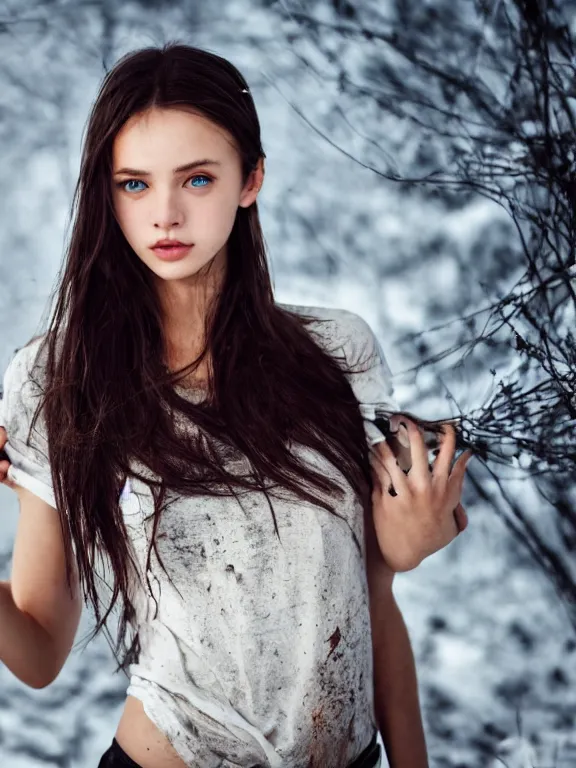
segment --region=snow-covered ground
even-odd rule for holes
[[[172,38],[209,48],[232,59],[251,84],[261,120],[268,169],[259,204],[279,302],[345,307],[361,314],[377,331],[394,373],[409,367],[394,345],[401,332],[426,329],[431,276],[416,264],[421,242],[439,232],[461,248],[483,222],[502,215],[482,200],[465,211],[440,218],[431,204],[413,202],[330,146],[293,111],[286,100],[295,100],[310,119],[330,108],[330,93],[308,73],[299,72],[297,58],[275,32],[277,20],[269,11],[256,10],[247,0],[218,2],[218,20],[198,11],[198,29],[186,36],[186,4],[164,5],[160,14],[126,2],[117,12],[111,62],[127,50]],[[547,580],[525,559],[501,520],[475,500],[466,484],[464,502],[471,521],[465,533],[414,571],[396,576],[395,592],[413,641],[432,768],[565,768],[576,765],[576,641],[565,611]],[[4,320],[0,343],[0,371],[4,369],[14,349],[34,335],[60,265],[66,219],[77,172],[81,133],[101,76],[103,22],[97,9],[87,7],[73,19],[81,37],[68,30],[66,19],[53,14],[41,39],[28,22],[14,29],[3,64],[15,77],[0,73],[1,90],[11,107],[5,113],[0,179],[4,187],[0,242],[0,305]],[[115,663],[102,635],[82,653],[73,651],[56,683],[40,692],[27,688],[0,664],[0,765],[9,768],[36,768],[47,765],[75,768],[95,766],[110,743],[118,722],[128,682],[123,675],[111,675]],[[11,555],[18,514],[17,502],[8,488],[0,487],[0,578],[9,578]],[[458,277],[450,252],[435,261],[435,284],[450,296]],[[427,415],[445,403],[443,390],[425,413],[419,408],[413,383],[397,378],[397,397],[409,409]],[[410,282],[397,270],[399,258],[416,259]],[[351,151],[358,148],[358,136],[342,133],[340,140]],[[84,612],[78,639],[93,626],[91,614]],[[459,391],[470,407],[478,405],[472,393]],[[521,490],[528,502],[535,499],[528,481]]]

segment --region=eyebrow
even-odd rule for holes
[[[188,171],[200,166],[211,165],[220,165],[222,164],[218,161],[207,159],[201,159],[186,164],[173,169],[173,174],[177,174],[183,172]],[[118,170],[113,173],[114,176],[124,174],[139,176],[149,176],[152,174],[148,171],[124,167]]]

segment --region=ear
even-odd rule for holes
[[[247,208],[255,202],[259,191],[263,183],[264,177],[264,158],[260,157],[256,167],[250,174],[242,191],[239,203],[239,206]]]

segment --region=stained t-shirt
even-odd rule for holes
[[[172,583],[161,568],[153,551],[148,576],[155,599],[142,589],[135,600],[141,651],[137,663],[130,664],[128,693],[141,701],[148,717],[163,732],[186,765],[196,768],[301,768],[308,765],[336,768],[347,765],[368,746],[377,728],[374,709],[373,664],[362,505],[340,471],[316,451],[296,444],[291,449],[346,490],[338,505],[338,517],[319,506],[287,494],[285,499],[272,499],[279,532],[277,537],[268,503],[263,493],[243,492],[240,505],[236,497],[180,497],[164,511],[157,532],[157,546]],[[378,408],[399,410],[393,394],[390,371],[380,345],[368,324],[359,315],[346,310],[279,304],[282,308],[326,321],[309,327],[314,339],[332,353],[344,354],[347,363],[368,370],[347,375],[363,415],[367,441],[373,445],[385,438],[374,423]],[[28,377],[40,339],[17,351],[6,370],[0,422],[7,429],[11,479],[55,506],[45,437],[40,418],[29,445],[25,441],[39,393]],[[153,498],[145,482],[129,476],[119,501],[141,574],[145,572],[152,527]],[[183,397],[202,398],[201,393],[177,387]]]

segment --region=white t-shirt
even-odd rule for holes
[[[373,665],[362,506],[341,473],[321,455],[301,445],[291,448],[347,490],[337,509],[339,517],[285,492],[283,499],[272,497],[280,538],[276,535],[269,505],[264,494],[241,491],[241,506],[235,497],[182,497],[166,508],[157,533],[158,550],[173,583],[169,581],[152,551],[149,579],[158,604],[143,591],[136,602],[141,648],[139,662],[131,665],[128,693],[142,701],[146,714],[166,736],[186,764],[198,768],[301,768],[308,765],[337,768],[352,761],[367,747],[376,730],[373,695]],[[384,438],[373,422],[379,407],[398,411],[386,358],[369,325],[357,314],[344,310],[280,304],[283,308],[329,321],[311,327],[317,342],[368,371],[348,376],[363,415],[367,440],[373,444]],[[7,430],[6,451],[12,463],[8,477],[55,506],[41,418],[28,446],[25,441],[38,394],[28,377],[40,339],[17,351],[6,371],[0,422]],[[141,480],[129,478],[119,501],[142,574],[152,529],[152,493]]]

